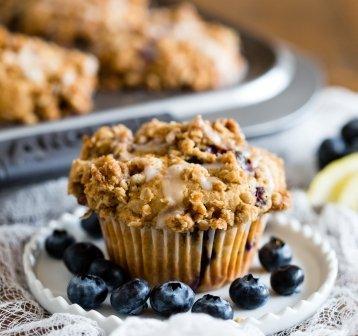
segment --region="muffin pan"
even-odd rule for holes
[[[141,117],[155,114],[170,113],[172,117],[179,120],[190,119],[197,114],[203,114],[213,119],[224,115],[228,115],[238,120],[249,137],[272,133],[291,125],[289,117],[296,117],[302,114],[302,109],[322,86],[323,81],[320,69],[313,61],[282,43],[269,41],[256,37],[243,29],[239,28],[243,46],[243,54],[247,61],[247,69],[243,72],[241,81],[233,86],[205,92],[164,92],[160,93],[145,91],[101,92],[96,95],[94,112],[88,115],[72,117],[53,122],[45,122],[37,125],[23,126],[10,125],[6,126],[0,126],[0,141],[20,138],[24,136],[41,134],[45,132],[53,132],[82,127],[94,126],[105,123],[119,122],[124,119]]]
[[[293,326],[311,316],[322,304],[327,298],[332,289],[337,273],[337,260],[334,252],[326,241],[316,233],[308,226],[303,226],[295,220],[289,219],[284,213],[276,216],[271,221],[261,242],[266,242],[271,235],[275,235],[290,244],[294,256],[293,263],[303,268],[306,277],[300,292],[290,296],[278,296],[272,293],[267,304],[255,310],[247,311],[235,308],[234,317],[242,323],[251,323],[258,327],[267,335]],[[66,213],[59,220],[50,222],[48,227],[43,228],[29,241],[24,250],[23,261],[27,282],[32,293],[41,305],[51,313],[61,312],[82,315],[97,321],[102,328],[109,334],[120,326],[124,317],[115,315],[107,300],[99,310],[84,311],[79,305],[69,303],[66,293],[67,284],[71,276],[61,261],[51,259],[44,250],[44,240],[52,232],[53,228],[63,228],[75,235],[78,241],[91,240],[79,226],[79,218],[84,212],[84,208],[79,208],[72,214]],[[263,271],[256,259],[250,271],[255,275],[259,276],[264,283],[269,286],[269,273]],[[227,286],[210,292],[230,301]],[[158,318],[149,311],[141,317],[150,318]],[[103,240],[92,241],[104,249]],[[226,323],[236,323],[231,320]],[[202,292],[198,297],[206,294]]]
[[[240,83],[234,86],[217,90],[197,93],[193,92],[181,92],[161,93],[137,91],[97,93],[94,112],[88,115],[72,117],[53,122],[46,122],[35,125],[25,126],[14,125],[0,126],[0,186],[11,185],[15,183],[26,183],[66,175],[69,167],[79,149],[81,136],[92,132],[100,126],[105,124],[126,123],[135,124],[139,121],[154,117],[167,120],[190,120],[194,115],[201,114],[207,119],[214,119],[222,117],[237,119],[248,138],[261,136],[278,132],[294,125],[302,119],[309,110],[308,107],[315,93],[322,87],[323,79],[320,69],[312,60],[281,43],[268,41],[257,37],[239,28],[242,39],[244,55],[247,61],[247,68]]]

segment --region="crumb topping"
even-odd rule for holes
[[[198,14],[192,5],[186,3],[168,8],[153,8],[148,11],[146,19],[142,21],[142,26],[135,29],[123,30],[117,35],[103,34],[93,50],[100,60],[102,65],[102,82],[109,87],[125,86],[133,87],[142,86],[152,90],[172,89],[170,90],[187,89],[201,91],[231,85],[238,82],[245,68],[245,62],[240,53],[240,43],[238,33],[223,25],[207,22]]]
[[[203,62],[207,62],[211,67],[216,78],[216,86],[231,85],[237,81],[243,68],[242,60],[239,56],[239,39],[236,33],[232,30],[222,25],[205,22],[198,14],[191,4],[185,3],[173,9],[172,8],[156,9],[152,10],[146,34],[153,41],[157,41],[157,49],[156,53],[165,55],[167,43],[175,48],[181,49],[189,54],[199,55]],[[174,68],[174,63],[169,65]],[[195,58],[191,61],[195,62]]]
[[[38,39],[17,34],[13,34],[0,27],[0,120],[17,121],[32,123],[42,120],[53,120],[70,113],[87,113],[92,106],[92,94],[95,88],[98,63],[94,57],[77,51],[70,51]]]
[[[272,211],[285,209],[289,204],[289,195],[286,188],[283,161],[267,151],[248,145],[237,123],[230,119],[221,119],[211,122],[203,120],[200,116],[187,123],[152,121],[145,124],[133,135],[131,131],[122,125],[101,128],[91,137],[86,138],[79,158],[73,162],[69,183],[69,192],[77,197],[79,203],[88,206],[102,217],[111,216],[134,227],[152,226],[158,228],[168,228],[178,232],[190,232],[194,230],[223,229],[254,221],[263,214]]]
[[[189,90],[202,91],[232,85],[238,82],[245,71],[246,63],[240,52],[240,40],[236,31],[226,26],[210,22],[199,15],[193,5],[187,3],[166,7],[150,8],[148,0],[25,0],[18,1],[14,0],[0,1],[0,22],[6,25],[12,30],[43,37],[62,45],[81,49],[93,53],[100,61],[100,77],[103,87],[115,89],[126,87],[142,87],[152,90]]]

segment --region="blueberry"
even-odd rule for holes
[[[258,279],[253,277],[251,273],[241,278],[236,279],[231,285],[229,291],[230,296],[233,302],[239,307],[245,309],[254,309],[259,307],[263,305],[267,302],[269,295],[269,290],[264,284],[260,283]]]
[[[241,151],[235,151],[235,156],[237,161],[244,170],[249,172],[253,172],[253,165],[251,159],[247,157],[247,154]]]
[[[189,163],[196,164],[202,164],[204,163],[203,160],[200,159],[194,156],[189,157],[186,161]]]
[[[233,310],[231,306],[227,301],[223,299],[218,296],[214,296],[209,294],[206,294],[195,302],[192,308],[192,312],[197,313],[205,313],[217,318],[220,318],[226,320],[233,318]]]
[[[94,213],[93,212],[90,216],[81,220],[81,227],[93,238],[97,239],[102,237],[102,233],[101,228],[97,215]]]
[[[46,238],[45,243],[45,248],[48,254],[52,257],[58,259],[62,259],[64,251],[66,250],[66,248],[75,243],[75,238],[64,230],[56,230],[58,229],[54,230],[52,234]]]
[[[106,299],[108,292],[107,286],[103,280],[98,277],[90,275],[83,276],[74,276],[70,281],[67,288],[67,295],[69,299],[72,303],[76,303],[86,310],[94,309],[100,306],[102,302]]]
[[[192,289],[187,285],[181,282],[171,281],[158,286],[153,288],[150,297],[150,303],[153,310],[157,313],[164,316],[169,316],[176,313],[186,312],[189,311],[193,304],[195,295]]]
[[[341,134],[344,140],[347,144],[351,145],[356,141],[358,140],[358,118],[354,118],[344,125],[341,131]]]
[[[356,139],[352,142],[353,143],[349,145],[348,151],[349,153],[347,154],[350,154],[358,152],[358,138]]]
[[[81,243],[76,243],[68,247],[65,251],[63,255],[63,260],[66,266],[72,273],[77,274],[84,274],[88,271],[91,264],[95,259],[100,259],[105,257],[102,252],[98,247],[91,243],[85,242],[79,242]]]
[[[88,271],[88,274],[97,276],[104,280],[109,290],[110,291],[122,285],[126,282],[126,276],[124,270],[119,266],[108,260],[102,259],[95,259],[91,264]]]
[[[145,280],[139,279],[134,279],[115,289],[111,296],[111,304],[114,309],[120,314],[133,315],[138,315],[149,306],[146,304],[150,294],[150,289],[149,285]]]
[[[304,274],[303,270],[299,267],[294,265],[288,265],[277,269],[271,274],[270,280],[272,289],[277,293],[281,295],[290,295],[297,291],[298,287],[303,283],[304,279]]]
[[[268,242],[260,249],[258,254],[261,265],[268,271],[271,271],[279,267],[287,265],[291,262],[292,258],[292,252],[289,246],[283,241],[275,237],[271,237],[270,241]]]
[[[321,144],[318,150],[318,160],[319,168],[321,169],[331,162],[344,156],[347,154],[347,147],[343,140],[342,139],[337,137],[338,138],[332,138],[324,140]]]
[[[265,191],[265,188],[261,186],[257,186],[255,192],[256,201],[255,206],[260,207],[265,206],[267,203],[267,195]]]
[[[210,153],[213,154],[217,155],[221,154],[225,154],[228,150],[224,148],[219,147],[215,145],[211,145],[207,146],[207,147],[205,151]]]

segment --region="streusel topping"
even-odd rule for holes
[[[118,220],[134,227],[152,226],[158,228],[168,228],[178,232],[190,232],[194,230],[223,229],[253,221],[263,214],[271,211],[285,209],[289,203],[289,195],[286,188],[283,161],[267,151],[248,145],[237,123],[230,119],[220,119],[213,122],[205,121],[200,116],[189,122],[183,123],[173,122],[167,123],[156,120],[146,123],[133,135],[131,131],[122,125],[101,128],[91,137],[86,138],[79,158],[73,162],[69,183],[69,192],[77,197],[79,203],[87,206],[98,213],[102,217],[113,216]]]
[[[0,27],[0,121],[12,122],[35,123],[42,120],[54,120],[70,114],[81,114],[88,113],[92,107],[92,94],[96,86],[98,63],[94,56],[77,51],[61,48],[54,44],[43,41],[37,38],[11,33]]]
[[[240,40],[236,31],[225,26],[208,22],[201,17],[192,5],[184,4],[168,8],[154,8],[148,11],[147,19],[142,21],[142,28],[122,30],[117,34],[104,34],[96,42],[92,51],[100,59],[102,66],[101,70],[102,80],[106,86],[113,88],[118,86],[136,87],[140,86],[155,90],[168,90],[189,89],[199,91],[232,85],[238,82],[245,70],[245,62],[240,53]]]

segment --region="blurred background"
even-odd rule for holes
[[[269,36],[282,39],[309,53],[321,61],[327,73],[327,80],[329,85],[337,85],[344,86],[353,90],[358,90],[358,1],[354,0],[289,0],[285,1],[273,0],[193,0],[198,6],[210,12],[237,23],[261,35]]]

